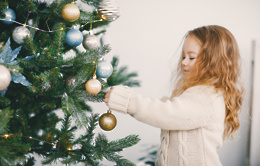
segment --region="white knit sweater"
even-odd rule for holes
[[[209,86],[195,86],[188,89],[182,94],[180,96],[169,99],[160,100],[143,97],[133,92],[130,88],[122,86],[116,86],[111,93],[108,104],[111,110],[114,110],[130,114],[131,115],[138,120],[150,125],[161,128],[161,145],[157,153],[158,157],[156,162],[156,166],[220,166],[221,164],[217,153],[217,149],[222,146],[224,126],[225,110],[225,106],[223,94],[220,92],[216,92],[214,88]]]

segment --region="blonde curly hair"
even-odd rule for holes
[[[215,25],[210,25],[197,28],[188,32],[186,36],[190,36],[195,37],[201,45],[201,49],[195,63],[195,67],[192,75],[188,77],[184,77],[181,67],[181,63],[183,54],[180,60],[178,67],[178,72],[177,83],[174,91],[173,92],[173,96],[177,96],[179,95],[188,88],[197,85],[210,85],[214,86],[216,90],[220,90],[224,92],[226,109],[225,120],[225,129],[223,134],[223,138],[233,138],[233,134],[237,131],[240,126],[238,115],[239,110],[241,109],[243,94],[243,86],[239,81],[241,69],[239,48],[236,41],[234,37],[229,30],[223,27]]]

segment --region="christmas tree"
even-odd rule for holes
[[[1,0],[0,5],[0,93],[0,166],[14,165],[27,166],[36,164],[32,153],[44,157],[42,164],[50,164],[56,161],[60,161],[64,164],[81,164],[94,166],[101,165],[101,160],[106,159],[121,166],[134,164],[119,154],[123,149],[134,145],[139,141],[138,135],[132,135],[110,142],[103,133],[93,133],[98,124],[105,130],[112,130],[116,124],[116,119],[110,111],[100,117],[90,106],[88,102],[103,102],[105,92],[109,87],[120,84],[131,86],[139,86],[139,82],[133,79],[138,75],[134,72],[127,73],[127,67],[118,67],[119,60],[114,56],[111,63],[105,60],[106,55],[112,49],[107,45],[102,44],[98,36],[106,32],[106,27],[118,17],[118,6],[114,0],[83,0],[74,2],[73,0],[54,0],[50,2],[42,0]],[[78,129],[84,130],[84,134],[77,137],[75,135]],[[57,116],[56,110],[62,110],[64,118]],[[85,5],[94,9],[89,11],[79,7]],[[59,128],[57,124],[61,124]]]

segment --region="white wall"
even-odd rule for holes
[[[252,87],[253,87],[252,100],[252,123],[251,130],[250,149],[250,162],[252,166],[260,165],[260,160],[259,156],[260,150],[260,132],[259,128],[260,124],[260,111],[259,113],[260,107],[260,102],[259,104],[260,98],[260,76],[258,72],[259,70],[260,72],[260,40],[256,40],[254,43],[254,63],[253,67],[254,73],[253,71],[254,79],[251,81],[253,82]]]
[[[250,75],[251,41],[260,36],[260,0],[176,0],[118,0],[120,8],[120,18],[110,25],[104,40],[112,46],[112,52],[106,56],[111,59],[113,55],[118,55],[120,59],[120,66],[128,65],[130,71],[137,71],[139,75],[138,79],[141,81],[142,87],[133,89],[137,92],[149,97],[158,98],[169,93],[169,81],[172,62],[180,56],[174,54],[177,50],[180,43],[185,33],[189,30],[202,25],[215,24],[222,25],[231,31],[237,39],[240,49],[243,61],[242,77],[245,85],[246,92],[246,96],[240,117],[241,127],[238,133],[239,137],[235,140],[231,141],[225,141],[223,148],[219,151],[220,159],[224,166],[242,166],[246,165],[247,157],[247,147],[249,118],[248,114],[249,108],[248,100],[250,84]],[[160,141],[159,136],[160,130],[137,121],[130,116],[115,112],[113,112],[116,116],[118,120],[118,125],[113,131],[104,133],[112,140],[124,137],[130,134],[138,134],[142,140],[139,144],[131,148],[126,148],[122,154],[127,158],[135,162],[144,154],[143,150],[145,145],[159,145]],[[96,104],[92,106],[96,112],[101,113],[106,112],[107,108],[104,104]],[[101,132],[98,128],[96,132]]]

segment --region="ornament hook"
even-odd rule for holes
[[[92,30],[92,21],[90,24],[90,30]]]
[[[97,63],[98,61],[95,59],[92,60],[93,68],[93,78],[97,78],[96,77]]]

